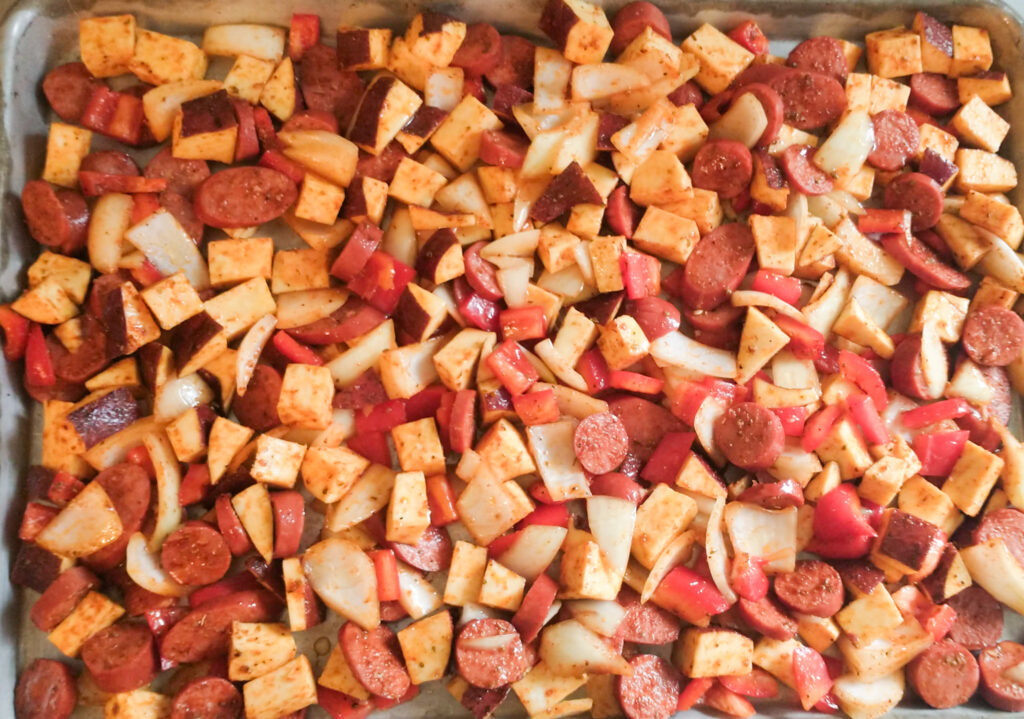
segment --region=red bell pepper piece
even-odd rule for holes
[[[547,321],[542,307],[534,305],[502,310],[499,314],[499,322],[503,339],[518,342],[524,340],[545,338],[547,331]]]
[[[405,402],[399,399],[394,399],[372,406],[368,412],[364,410],[355,414],[355,426],[357,434],[380,432],[388,432],[393,428],[408,421]]]
[[[911,214],[908,210],[869,208],[857,218],[858,229],[862,234],[887,233],[905,234],[911,231]]]
[[[257,156],[260,151],[259,140],[255,125],[255,118],[253,106],[246,100],[238,98],[230,98],[236,116],[238,127],[235,154],[235,161],[240,162]]]
[[[772,295],[791,305],[796,306],[801,298],[801,284],[798,278],[784,275],[768,270],[761,269],[757,271],[751,285],[752,290]]]
[[[131,225],[138,224],[160,209],[160,203],[159,198],[156,194],[148,193],[140,193],[132,196],[133,204],[131,218]]]
[[[769,41],[755,21],[749,19],[744,21],[729,32],[728,36],[733,40],[748,50],[755,55],[759,55],[766,54],[769,49]]]
[[[124,93],[114,93],[117,95],[114,110],[102,132],[108,136],[130,145],[137,145],[141,137],[144,118],[144,112],[141,98]]]
[[[79,121],[82,126],[86,128],[105,135],[108,127],[116,112],[120,94],[112,90],[104,84],[96,86],[92,93]]]
[[[521,520],[517,526],[521,529],[533,525],[559,526],[564,527],[568,527],[569,515],[566,503],[552,503],[550,504],[540,504],[529,514]]]
[[[883,411],[888,403],[885,384],[879,373],[867,359],[848,350],[841,350],[839,354],[839,369],[844,377],[855,384],[871,398],[878,412]]]
[[[105,194],[115,192],[130,194],[159,193],[167,189],[167,180],[163,178],[148,178],[141,176],[110,174],[81,170],[78,175],[79,182],[83,195],[87,197],[95,197]]]
[[[3,333],[3,350],[5,358],[9,361],[19,360],[24,357],[29,335],[30,321],[11,309],[9,305],[0,305],[0,329]]]
[[[737,694],[753,698],[775,698],[778,693],[778,681],[766,671],[758,667],[753,667],[749,674],[733,676],[723,676],[718,679],[724,687]]]
[[[715,681],[715,679],[703,677],[690,680],[683,689],[680,694],[677,706],[677,711],[686,711],[694,707],[703,698],[707,691],[711,688]]]
[[[381,229],[371,222],[366,221],[359,224],[348,239],[344,247],[337,257],[331,268],[331,274],[339,279],[349,282],[356,278],[366,266],[372,256],[378,249],[383,239],[383,233]]]
[[[211,486],[210,474],[207,463],[190,464],[186,473],[182,480],[179,492],[179,506],[187,506],[202,501],[206,496]]]
[[[277,331],[273,338],[273,345],[283,356],[293,363],[312,365],[320,366],[324,364],[323,359],[313,350],[308,346],[297,341],[285,331]]]
[[[389,549],[377,549],[366,553],[373,562],[376,575],[378,597],[380,601],[397,601],[400,595],[397,561],[393,551]]]
[[[921,461],[922,467],[920,471],[922,475],[935,477],[946,476],[950,473],[962,453],[971,432],[964,430],[953,430],[918,435],[913,441],[913,449]]]
[[[901,420],[906,428],[913,429],[919,429],[949,419],[954,419],[970,413],[971,409],[970,405],[963,398],[955,398],[938,401],[928,404],[901,413]]]
[[[130,272],[132,279],[142,286],[147,287],[160,281],[163,277],[159,270],[147,259],[144,259],[138,266],[131,268]]]
[[[556,422],[560,415],[556,397],[553,389],[545,389],[511,397],[516,413],[525,425],[529,426]]]
[[[793,673],[797,691],[804,709],[808,711],[816,705],[831,689],[833,682],[825,662],[820,653],[809,647],[800,645],[795,648],[792,655]]]
[[[687,621],[694,623],[700,623],[709,616],[717,615],[728,609],[729,604],[711,581],[685,566],[677,566],[666,575],[655,591],[656,603]]]
[[[641,471],[640,477],[648,482],[655,483],[674,484],[685,461],[690,454],[693,441],[697,438],[693,432],[671,432],[662,437],[648,461]]]
[[[291,19],[288,40],[288,51],[290,59],[294,62],[301,61],[305,51],[316,45],[319,41],[320,35],[320,18],[317,14],[293,13]]]
[[[323,709],[334,719],[365,719],[377,708],[370,701],[360,702],[341,692],[327,688],[318,684],[316,688],[317,696],[317,704]]]
[[[471,448],[476,431],[475,414],[477,394],[475,390],[466,389],[456,392],[452,401],[448,432],[449,443],[453,451],[462,453]]]
[[[386,314],[390,315],[395,311],[402,293],[415,276],[415,270],[386,253],[381,251],[375,251],[361,272],[349,282],[349,289],[365,300],[368,304]]]
[[[782,423],[785,435],[795,437],[803,436],[807,419],[807,408],[802,406],[790,407],[772,408],[772,412],[778,417]]]
[[[446,475],[440,474],[431,476],[426,478],[426,484],[428,504],[430,511],[431,525],[438,527],[442,527],[457,521],[456,499],[454,491]]]
[[[741,719],[752,716],[755,712],[753,705],[745,698],[738,695],[726,688],[720,683],[715,683],[709,688],[704,697],[705,704],[729,716]]]
[[[842,412],[841,405],[828,405],[809,418],[805,424],[805,429],[800,443],[805,452],[812,452],[823,442]]]
[[[276,149],[267,149],[260,158],[257,164],[266,168],[275,170],[284,174],[296,184],[300,184],[303,180],[305,176],[305,170],[303,166],[292,160]],[[260,130],[259,120],[260,116],[259,111],[264,108],[256,108],[255,114],[257,125],[257,130],[258,134]],[[265,141],[263,146],[267,147]]]
[[[852,484],[841,484],[820,498],[816,506],[813,521],[814,537],[836,541],[853,537],[875,537],[876,533],[861,513],[861,501]]]
[[[660,294],[661,287],[660,276],[660,263],[658,259],[646,254],[635,252],[623,252],[620,256],[620,270],[627,297],[634,300],[649,296],[656,296]]]
[[[151,478],[156,476],[155,468],[147,449],[143,445],[139,445],[131,450],[126,454],[125,461],[133,463],[138,465],[144,469]]]
[[[26,506],[21,522],[18,534],[19,539],[28,542],[33,542],[38,534],[48,525],[59,512],[58,508],[35,502],[29,502]]]
[[[541,573],[534,581],[525,595],[518,609],[511,619],[512,623],[521,634],[523,641],[531,642],[536,638],[540,631],[555,599],[558,589],[558,584],[545,573]]]
[[[640,373],[622,370],[612,370],[609,376],[609,384],[611,388],[632,392],[652,395],[660,393],[664,385],[664,380]]]
[[[25,374],[26,382],[32,385],[43,387],[52,386],[57,382],[51,356],[44,337],[41,326],[32,322],[28,332],[25,350]]]
[[[518,530],[502,535],[494,539],[487,547],[489,557],[497,559],[514,544],[517,539],[521,536],[523,530]]]
[[[487,358],[486,362],[488,367],[511,395],[524,394],[540,377],[538,372],[516,343],[506,340],[499,344]]]
[[[610,370],[603,356],[597,348],[593,348],[584,352],[577,364],[576,369],[583,377],[587,385],[588,392],[593,395],[608,387],[610,382]]]
[[[765,559],[740,552],[735,555],[730,566],[729,583],[732,588],[739,596],[752,601],[758,601],[767,595],[769,587],[769,581],[763,569]]]
[[[391,456],[386,434],[382,432],[364,432],[351,437],[346,441],[349,448],[372,462],[389,467],[391,466]]]
[[[785,315],[777,314],[773,320],[777,326],[791,338],[787,346],[798,358],[814,360],[820,357],[825,347],[825,337],[811,326]]]
[[[856,394],[847,398],[846,403],[854,420],[860,428],[866,442],[870,445],[879,445],[888,443],[891,438],[872,400],[864,395]]]
[[[406,421],[409,422],[435,416],[440,406],[443,396],[448,392],[442,385],[431,385],[405,400]]]

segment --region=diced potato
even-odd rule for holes
[[[244,100],[251,104],[258,104],[264,88],[274,71],[277,63],[273,60],[256,58],[248,55],[239,55],[223,81],[224,88],[230,96]]]
[[[139,29],[137,33],[134,54],[127,68],[142,81],[154,85],[203,78],[206,72],[208,61],[205,53],[193,43],[183,39],[147,30]]]
[[[393,428],[391,432],[399,462],[404,471],[409,472],[419,471],[427,475],[443,474],[445,470],[444,452],[437,429],[434,418],[428,417],[423,419],[403,424]]]
[[[953,58],[949,74],[955,77],[969,76],[988,71],[991,67],[993,60],[993,53],[988,31],[980,28],[958,25],[954,24],[952,28],[953,46]]]
[[[520,432],[508,420],[502,419],[494,423],[476,445],[475,450],[479,455],[481,463],[487,466],[491,474],[500,481],[508,480],[538,471]]]
[[[901,27],[868,34],[865,38],[868,68],[870,72],[883,78],[896,78],[922,72],[921,41],[920,36],[915,32]]]
[[[441,611],[433,615],[418,620],[399,631],[397,635],[412,683],[417,685],[440,679],[444,676],[449,661],[454,630],[450,611]]]
[[[705,91],[713,95],[724,91],[732,82],[754,59],[754,55],[712,25],[704,23],[680,45],[685,53],[690,53],[700,60],[700,69],[694,79]]]
[[[795,268],[797,244],[797,228],[795,219],[785,216],[769,216],[753,214],[748,221],[756,244],[759,268],[787,275],[792,274]]]
[[[460,607],[468,603],[476,602],[479,595],[488,561],[487,549],[460,540],[455,542],[454,549],[443,595],[443,600],[446,604]]]
[[[325,366],[318,366],[295,363],[291,363],[286,367],[277,404],[277,412],[282,424],[309,429],[326,429],[332,422],[333,412],[331,403],[334,395],[334,383],[329,369]]]
[[[616,318],[600,329],[600,334],[597,343],[602,355],[611,369],[617,370],[625,369],[647,356],[650,350],[650,343],[637,322],[632,316],[623,315]]]
[[[130,64],[135,54],[136,32],[136,21],[134,15],[123,15],[85,18],[79,19],[79,48],[82,61],[93,76],[103,78],[124,74],[130,71]]]
[[[90,151],[92,136],[92,131],[59,122],[53,122],[50,126],[47,143],[46,158],[42,176],[42,180],[71,189],[77,185],[79,168],[82,160]]]
[[[368,701],[371,695],[356,678],[345,656],[340,643],[337,643],[332,650],[318,680],[318,684],[332,690],[339,691],[359,701]],[[401,632],[399,632],[399,639],[401,642]]]
[[[658,484],[638,508],[633,533],[631,553],[645,568],[651,568],[664,548],[687,528],[697,513],[697,505],[694,500],[664,484]]]
[[[141,295],[162,329],[169,330],[203,311],[202,300],[183,273],[179,272],[143,289]]]
[[[485,570],[477,602],[482,605],[513,612],[519,608],[525,591],[526,579],[490,558]]]
[[[109,695],[104,704],[104,719],[120,719],[130,717],[134,719],[165,719],[171,715],[173,698],[145,689],[136,689],[132,691]]]
[[[283,122],[287,121],[294,113],[297,100],[297,91],[294,67],[290,57],[285,57],[277,66],[263,87],[259,100],[260,104],[276,117]]]
[[[1014,165],[1008,160],[992,153],[983,150],[962,148],[957,150],[955,160],[959,170],[955,180],[955,185],[958,190],[964,193],[974,190],[980,192],[1006,192],[1017,186],[1017,173]]]
[[[230,644],[228,659],[228,676],[233,681],[248,681],[264,675],[284,665],[294,657],[297,651],[296,644],[291,632],[284,624],[274,623],[252,623],[236,621],[231,625]]]
[[[200,459],[206,452],[206,438],[196,408],[190,408],[169,423],[165,428],[166,434],[177,459],[182,462],[194,462]]]
[[[71,657],[77,657],[82,646],[92,635],[110,626],[125,613],[124,608],[98,592],[88,592],[67,617],[60,622],[48,635],[49,641],[65,655]]]
[[[735,631],[722,628],[686,628],[675,647],[673,662],[683,675],[692,678],[712,677],[749,674],[751,670],[754,650],[754,644],[751,639]]]
[[[215,296],[204,303],[205,311],[223,327],[228,339],[233,339],[239,336],[266,314],[274,314],[276,310],[276,303],[265,280],[261,277],[255,277]]]
[[[278,487],[291,488],[295,483],[306,449],[304,445],[282,439],[263,433],[258,439],[256,451],[250,473],[257,482]]]
[[[396,475],[386,517],[386,536],[388,541],[414,545],[418,543],[424,532],[430,525],[430,514],[427,500],[425,478],[422,471],[405,471]]]
[[[942,490],[960,510],[969,516],[976,516],[983,507],[984,503],[995,484],[1004,465],[1003,459],[972,442],[968,441],[949,476],[942,485]]]
[[[207,246],[210,277],[211,284],[215,287],[220,288],[255,278],[271,279],[274,254],[273,239],[268,237],[256,238],[228,239],[210,241]]]
[[[209,448],[207,460],[212,484],[216,484],[226,471],[233,458],[249,441],[253,433],[252,429],[233,422],[221,416],[217,416],[211,428],[208,442]]]
[[[969,144],[993,153],[998,151],[1010,128],[1010,124],[994,111],[978,97],[973,97],[965,104],[961,106],[950,122],[951,126],[956,130],[961,140]]]
[[[490,130],[500,130],[503,126],[501,120],[488,108],[471,95],[466,95],[431,136],[430,143],[445,159],[464,172],[468,170],[478,158],[480,142],[483,132]]]
[[[316,684],[308,658],[301,654],[293,660],[269,673],[247,682],[243,688],[246,719],[276,719],[317,703]]]

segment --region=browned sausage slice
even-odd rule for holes
[[[68,666],[62,662],[49,659],[36,659],[24,671],[19,678],[15,692],[14,701],[15,715],[17,719],[68,719],[75,708],[77,701],[77,690],[75,680]]]
[[[630,719],[667,719],[675,712],[681,687],[681,676],[670,663],[658,656],[647,654],[640,654],[629,660],[633,672],[632,676],[617,676],[616,681],[616,692],[624,714]]]
[[[226,575],[231,563],[231,553],[228,545],[220,532],[204,522],[194,521],[182,525],[167,537],[161,549],[161,564],[176,582],[186,585],[201,586],[214,583]]]
[[[801,193],[812,196],[825,194],[832,191],[833,187],[832,178],[814,164],[811,159],[812,147],[805,145],[792,145],[783,152],[779,159],[779,163],[788,181]]]
[[[899,170],[906,164],[908,159],[916,154],[920,141],[918,126],[911,116],[904,112],[893,109],[888,109],[874,115],[872,119],[874,129],[875,147],[866,159],[870,164],[879,169],[889,171]]]
[[[752,402],[743,402],[728,408],[716,422],[714,428],[714,439],[716,444],[723,452],[730,463],[747,470],[752,471],[765,469],[773,464],[783,449],[785,434],[781,421],[776,414]]]
[[[231,682],[221,677],[207,676],[192,681],[184,686],[173,699],[170,719],[238,719],[241,715],[243,707],[243,700],[240,693]]]
[[[782,603],[794,611],[821,617],[831,617],[842,608],[844,596],[842,580],[837,570],[825,562],[817,560],[798,561],[795,572],[780,574],[775,577],[774,586],[776,594]]]
[[[472,685],[486,689],[495,689],[522,679],[529,667],[523,643],[516,629],[510,622],[500,619],[489,618],[470,621],[459,633],[455,646],[455,657],[458,670],[464,679]]]
[[[654,645],[670,644],[678,639],[680,628],[679,621],[670,613],[651,602],[641,603],[639,594],[627,587],[623,587],[617,600],[619,604],[626,608],[627,612],[618,631],[618,635],[623,641]]]
[[[100,483],[106,491],[119,515],[123,528],[121,536],[115,541],[83,559],[84,563],[100,572],[111,569],[124,559],[126,547],[131,535],[140,530],[149,508],[150,499],[152,491],[150,479],[146,471],[136,464],[126,462],[111,467],[97,475],[93,481]]]
[[[259,364],[256,368],[244,395],[235,397],[232,409],[240,423],[253,429],[258,432],[264,432],[280,424],[280,420],[277,411],[277,406],[283,380],[279,372],[269,365]]]
[[[263,622],[275,620],[283,607],[280,600],[270,593],[262,589],[237,592],[212,600],[189,613],[165,634],[161,646],[162,657],[179,663],[194,662],[224,654],[229,648],[231,626],[233,621],[250,622]]]
[[[100,690],[112,693],[132,691],[150,682],[157,673],[153,635],[145,624],[117,623],[98,632],[88,639],[82,647],[81,657]]]
[[[716,192],[724,199],[736,197],[749,185],[753,174],[752,156],[748,148],[740,142],[723,139],[714,139],[706,142],[698,151],[693,161],[692,182],[695,187]]]
[[[148,178],[162,178],[167,180],[168,184],[167,190],[182,196],[191,198],[196,190],[211,174],[208,164],[205,160],[188,160],[174,157],[169,147],[163,149],[150,160],[145,169],[144,176]]]
[[[883,248],[919,279],[938,289],[947,290],[963,290],[970,286],[970,279],[960,271],[943,262],[931,248],[915,236],[905,233],[888,233],[881,236],[881,243]]]
[[[1014,508],[1004,508],[985,514],[973,535],[973,543],[983,543],[994,538],[1002,539],[1011,553],[1023,567],[1024,565],[1024,512]]]
[[[21,202],[30,233],[35,240],[41,244],[71,255],[85,244],[89,215],[88,207],[83,197],[73,190],[55,188],[43,180],[32,180],[25,185],[21,195]]]
[[[342,628],[339,634],[339,643],[356,679],[369,691],[373,694],[391,699],[399,699],[410,689],[411,681],[401,658],[397,637],[393,631],[385,626],[379,626],[368,632],[352,622],[347,622]]]
[[[989,366],[1006,366],[1019,357],[1024,346],[1024,320],[1014,311],[1000,305],[987,305],[970,312],[965,322],[962,337],[963,347],[970,358],[980,365]]]
[[[944,199],[942,188],[930,176],[917,172],[903,173],[892,180],[886,188],[883,198],[885,208],[910,210],[912,214],[912,228],[915,232],[933,227],[938,221],[943,211]]]
[[[818,129],[839,118],[847,107],[847,98],[842,84],[832,76],[811,72],[796,70],[781,72],[777,70],[762,70],[761,72],[770,77],[764,80],[780,95],[784,103],[786,122],[798,129],[808,131]],[[763,64],[764,69],[772,66]]]
[[[50,71],[43,80],[42,89],[51,107],[59,117],[67,122],[77,124],[89,103],[94,90],[102,85],[101,81],[93,77],[82,62],[62,64]]]
[[[202,183],[196,191],[195,200],[195,210],[198,217],[205,224],[222,228],[248,227],[261,225],[279,217],[295,202],[298,192],[295,184],[287,175],[265,167],[251,166],[229,168],[216,173]]]
[[[972,585],[954,595],[946,603],[956,611],[956,620],[949,631],[949,638],[973,651],[993,646],[998,642],[1004,626],[1002,605],[978,585]]]
[[[731,292],[738,287],[747,271],[755,253],[755,245],[752,234],[745,224],[730,223],[719,226],[700,239],[691,254],[684,268],[681,290],[682,298],[690,308],[697,310],[712,310],[727,300]]]
[[[72,612],[82,598],[90,591],[99,586],[99,579],[88,569],[82,566],[76,566],[63,571],[37,600],[31,609],[30,618],[39,629],[45,632],[51,631]]]
[[[773,639],[783,641],[793,638],[797,631],[797,623],[782,610],[774,600],[767,596],[757,601],[740,598],[737,606],[739,615],[751,629]]]
[[[648,27],[665,38],[671,40],[671,32],[668,20],[663,12],[654,4],[642,0],[628,3],[618,10],[612,22],[614,36],[610,47],[612,54],[617,55],[623,52],[630,43]]]
[[[938,73],[915,73],[910,78],[910,94],[909,105],[933,116],[940,117],[954,112],[960,105],[957,80]]]
[[[533,43],[526,39],[515,35],[501,35],[501,55],[496,65],[484,75],[491,85],[495,87],[502,85],[513,85],[520,88],[526,89],[533,85],[534,59],[536,47]]]
[[[417,544],[413,545],[394,542],[388,543],[398,558],[413,567],[425,572],[433,572],[447,569],[451,562],[453,547],[448,532],[442,528],[431,525],[425,530]]]
[[[1024,711],[1024,683],[1005,674],[1006,670],[1020,666],[1024,661],[1024,645],[1009,641],[1004,641],[981,652],[979,659],[982,697],[992,706],[1003,711],[1014,712]]]
[[[979,669],[977,659],[963,646],[947,639],[926,649],[910,662],[907,672],[907,678],[913,688],[925,703],[936,709],[943,709],[961,705],[968,701],[979,686]]]
[[[502,43],[500,34],[492,25],[485,23],[475,23],[469,25],[464,39],[452,60],[451,66],[463,68],[470,75],[478,77],[484,76],[494,68],[500,60],[502,55]]]
[[[621,420],[612,412],[602,412],[588,416],[578,424],[575,430],[573,445],[575,454],[584,468],[593,474],[602,474],[615,470],[625,458],[629,448],[629,436]]]
[[[834,37],[822,36],[808,39],[797,45],[789,54],[786,61],[787,65],[801,70],[813,72],[831,76],[840,82],[844,81],[848,72],[848,65],[842,43]]]

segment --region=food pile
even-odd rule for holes
[[[811,37],[781,58],[752,20],[728,29],[701,24],[677,44],[657,7],[635,1],[613,15],[583,0],[549,0],[539,21],[545,44],[426,10],[404,31],[343,26],[324,45],[318,16],[296,13],[288,29],[250,23],[210,26],[198,43],[138,27],[132,15],[81,19],[78,61],[50,69],[41,88],[53,111],[42,174],[20,194],[29,233],[42,247],[27,272],[27,289],[0,311],[6,359],[24,363],[24,389],[43,406],[42,460],[23,477],[28,498],[11,580],[34,591],[30,618],[62,659],[37,659],[22,670],[14,700],[18,719],[67,719],[78,705],[101,706],[107,719],[272,719],[303,716],[314,704],[336,719],[356,719],[416,698],[422,684],[437,681],[477,719],[514,700],[534,719],[576,715],[660,719],[695,706],[746,718],[760,700],[861,719],[881,716],[905,698],[945,710],[978,696],[997,710],[1024,712],[1024,645],[1003,637],[1003,612],[1024,612],[1024,447],[1008,430],[1012,393],[1024,390],[1022,215],[1006,196],[1019,182],[1013,163],[999,155],[1011,127],[997,109],[1012,96],[984,29],[946,24],[924,13],[855,42]]]

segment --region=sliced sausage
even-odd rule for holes
[[[799,483],[791,479],[787,479],[777,482],[756,482],[737,497],[738,501],[756,504],[768,509],[783,509],[789,507],[801,507],[804,503],[804,496],[803,491]]]
[[[594,474],[601,474],[615,470],[624,460],[629,449],[629,436],[621,420],[613,412],[603,412],[590,415],[580,422],[575,429],[573,445],[575,455],[586,470]]]
[[[920,138],[918,126],[911,116],[904,112],[894,109],[888,109],[873,115],[872,120],[874,131],[874,148],[867,158],[868,162],[876,168],[887,171],[900,170],[917,151],[920,143]]]
[[[752,233],[746,225],[737,223],[722,224],[700,239],[694,248],[684,268],[681,290],[682,298],[690,308],[697,310],[710,310],[725,302],[742,281],[754,256],[755,246]]]
[[[75,124],[79,122],[88,105],[94,90],[104,83],[91,75],[85,65],[79,61],[61,65],[50,71],[43,80],[42,89],[52,109],[64,121]]]
[[[749,149],[741,143],[733,140],[713,139],[703,144],[694,158],[691,179],[695,187],[716,192],[724,199],[734,198],[749,186],[753,174],[752,156]]]
[[[789,54],[786,61],[786,65],[802,70],[818,73],[830,76],[841,82],[845,81],[848,70],[848,65],[842,44],[836,37],[822,36],[808,39],[797,45]]]
[[[648,339],[653,341],[678,329],[681,322],[681,315],[679,309],[666,300],[656,297],[651,296],[631,301],[627,307],[627,313],[634,318]]]
[[[470,246],[464,253],[465,273],[466,279],[475,292],[485,299],[493,301],[501,299],[503,294],[496,278],[497,268],[491,263],[480,256],[480,250],[485,246],[487,242],[479,242]]]
[[[771,75],[767,82],[782,98],[784,105],[786,122],[798,129],[807,131],[819,129],[840,117],[847,106],[847,98],[842,84],[832,76],[806,71],[792,70],[788,72],[764,71],[766,75]]]
[[[128,542],[132,534],[140,530],[149,508],[152,489],[149,475],[138,465],[126,462],[111,467],[99,473],[93,480],[101,485],[107,493],[122,522],[123,530],[119,538],[96,552],[84,558],[82,562],[98,571],[107,571],[123,561]]]
[[[491,689],[484,689],[469,685],[461,696],[460,703],[473,714],[474,719],[487,719],[494,713],[510,692],[511,687],[507,686]]]
[[[167,537],[161,549],[161,562],[163,567],[174,580],[185,585],[202,586],[214,583],[226,575],[231,565],[231,554],[228,544],[219,531],[204,522],[195,521],[184,524]]]
[[[495,689],[521,679],[530,667],[520,635],[511,623],[501,619],[488,618],[473,620],[466,624],[460,632],[455,642],[455,658],[459,673],[469,684],[486,689]]]
[[[204,160],[184,159],[174,157],[169,146],[159,152],[150,160],[145,169],[144,176],[148,178],[162,178],[168,181],[168,191],[191,198],[196,190],[211,174],[208,163]]]
[[[649,459],[655,448],[667,432],[681,431],[683,424],[665,408],[646,399],[630,396],[624,396],[609,400],[609,410],[621,419],[630,440],[630,454],[635,456],[644,463]]]
[[[739,615],[746,624],[753,630],[770,638],[782,641],[788,640],[794,637],[797,631],[797,623],[771,598],[766,596],[759,600],[754,601],[744,598],[740,598],[737,605]]]
[[[187,684],[175,695],[171,708],[170,719],[240,719],[243,707],[243,697],[230,681],[221,677],[208,676],[193,680]]]
[[[617,600],[627,611],[618,631],[618,635],[623,641],[653,645],[669,644],[677,640],[681,629],[679,622],[674,615],[651,602],[641,603],[639,594],[625,586],[620,593]]]
[[[1010,552],[1023,567],[1024,565],[1024,512],[1014,508],[1003,508],[984,515],[974,532],[973,537],[974,543],[984,543],[991,539],[998,538],[1003,540]]]
[[[198,216],[195,210],[195,205],[192,199],[188,196],[167,190],[160,193],[159,198],[160,206],[174,216],[178,223],[193,240],[197,245],[201,243],[205,230],[205,224]]]
[[[381,621],[386,622],[394,622],[406,618],[408,614],[398,601],[392,601],[380,602],[380,611]]]
[[[264,167],[251,166],[229,168],[215,173],[200,185],[195,194],[195,210],[199,219],[208,225],[223,228],[248,227],[261,225],[282,215],[296,200],[298,191],[294,183],[287,175]]]
[[[842,580],[837,570],[825,562],[817,560],[798,561],[795,572],[780,574],[775,577],[774,588],[779,600],[791,610],[820,617],[831,617],[842,608],[844,596]]]
[[[927,705],[937,709],[945,709],[966,703],[978,688],[980,676],[978,663],[969,650],[953,641],[947,639],[929,647],[911,661],[907,670],[907,679],[915,691]]]
[[[138,166],[132,158],[124,152],[108,150],[91,152],[83,158],[80,167],[80,171],[93,172],[107,175],[136,176],[140,174]]]
[[[64,571],[57,578],[36,601],[31,610],[30,617],[33,623],[42,631],[49,632],[68,616],[87,593],[99,586],[99,580],[93,572],[82,566],[75,566]]]
[[[678,107],[690,104],[694,105],[699,111],[704,103],[704,96],[699,86],[691,80],[684,83],[670,93],[667,97],[668,100]]]
[[[296,113],[286,121],[280,132],[289,132],[307,130],[319,130],[338,134],[339,130],[337,119],[333,114],[322,110],[309,110]]]
[[[629,663],[633,670],[632,676],[617,676],[615,682],[617,697],[624,713],[628,719],[666,719],[675,713],[681,688],[681,677],[673,666],[663,658],[648,654],[641,654],[630,658]]]
[[[1024,683],[1014,678],[1006,676],[1006,670],[1021,665],[1024,661],[1024,645],[1009,641],[1005,641],[986,649],[979,656],[979,663],[981,682],[981,696],[992,706],[1003,711],[1014,712],[1024,711]]]
[[[67,665],[59,661],[48,659],[36,659],[24,670],[19,678],[15,692],[14,700],[15,718],[20,719],[68,719],[74,710],[77,702],[77,691],[75,679]]]
[[[1002,605],[978,585],[972,585],[952,596],[946,603],[956,611],[956,620],[949,631],[949,638],[973,651],[995,646],[1002,634],[1004,625]]]
[[[832,178],[812,162],[811,157],[814,148],[807,145],[792,145],[783,152],[779,159],[779,163],[789,183],[798,191],[804,194],[813,196],[825,194],[832,191],[833,187]]]
[[[292,490],[277,491],[270,494],[274,515],[274,557],[283,558],[296,556],[299,552],[305,521],[305,505],[303,497],[299,492]]]
[[[229,494],[225,493],[218,496],[215,502],[215,514],[218,527],[229,547],[232,555],[237,556],[245,554],[253,549],[251,542],[231,504],[231,498]]]
[[[595,476],[591,482],[590,487],[592,494],[596,496],[610,496],[620,498],[639,506],[645,495],[644,488],[628,476],[619,472],[610,472]]]
[[[1014,311],[1000,305],[985,305],[969,313],[965,322],[961,340],[965,351],[970,358],[980,365],[989,366],[1006,366],[1019,357],[1024,347],[1024,320]]]
[[[629,196],[629,187],[620,184],[608,197],[606,211],[606,219],[610,229],[615,233],[631,239],[636,228],[642,216],[641,208],[632,201]]]
[[[767,120],[767,125],[755,146],[762,148],[767,147],[776,140],[784,122],[784,107],[782,99],[776,91],[766,84],[760,83],[751,83],[743,87],[741,91],[737,91],[738,96],[748,93],[752,94],[757,99],[765,113]]]
[[[912,228],[915,232],[933,227],[938,221],[944,208],[944,197],[942,189],[930,176],[918,172],[911,172],[900,175],[892,180],[886,188],[883,199],[886,208],[909,210],[912,214]]]
[[[308,109],[328,112],[337,116],[339,127],[347,128],[357,108],[364,89],[364,83],[356,72],[340,69],[336,52],[333,47],[319,43],[305,51],[299,70],[299,83],[302,93],[302,97]]]
[[[232,405],[232,409],[240,423],[253,429],[258,432],[265,432],[281,423],[277,411],[277,406],[283,380],[280,373],[268,365],[258,364],[243,396],[236,395]]]
[[[484,75],[492,86],[511,85],[525,89],[531,87],[533,82],[535,46],[532,42],[522,37],[514,35],[501,35],[501,55],[496,65]]]
[[[161,646],[161,654],[165,659],[181,663],[199,661],[225,654],[229,647],[232,622],[264,622],[276,620],[282,608],[280,600],[272,594],[262,589],[255,589],[236,592],[210,600],[192,611],[171,628],[164,637]]]
[[[682,314],[694,329],[709,332],[721,332],[737,326],[745,312],[745,308],[739,307],[726,303],[714,309],[708,310],[694,310],[687,307],[683,307]]]
[[[109,626],[91,636],[82,646],[81,657],[98,687],[105,692],[115,693],[131,691],[149,683],[157,673],[153,635],[145,624],[122,623]]]
[[[411,681],[401,656],[397,637],[393,631],[385,626],[379,626],[368,632],[352,622],[347,622],[339,633],[339,641],[346,660],[349,664],[356,679],[369,691],[373,694],[391,699],[399,699],[410,689]]]
[[[474,23],[467,26],[465,38],[452,59],[451,66],[463,68],[468,75],[479,77],[484,76],[496,66],[502,57],[502,42],[500,34],[492,25],[485,23]]]
[[[931,248],[915,236],[904,233],[886,233],[880,239],[883,248],[919,279],[938,289],[958,291],[966,289],[971,285],[970,278],[958,270],[943,262]]]
[[[445,570],[450,566],[453,549],[451,540],[446,530],[431,525],[427,527],[418,542],[414,545],[392,542],[388,544],[399,559],[413,567],[425,572],[433,572]]]
[[[45,246],[67,254],[72,254],[85,245],[89,216],[89,209],[83,197],[77,191],[60,188],[56,188],[42,180],[32,180],[25,185],[21,195],[21,202],[30,233],[35,240]]]
[[[627,4],[617,11],[612,22],[612,26],[614,33],[610,48],[612,53],[616,56],[623,52],[630,43],[648,27],[663,37],[671,41],[671,32],[669,23],[664,13],[654,4],[644,1],[635,1]]]
[[[781,421],[776,414],[753,402],[744,402],[729,407],[714,424],[714,440],[730,463],[749,471],[763,470],[772,465],[783,449],[785,434]]]
[[[909,105],[935,117],[940,117],[954,112],[960,105],[957,80],[938,73],[915,73],[909,78],[910,94]]]
[[[529,148],[529,141],[522,137],[508,132],[493,130],[482,133],[479,151],[480,160],[485,164],[505,168],[516,169],[521,168]]]

